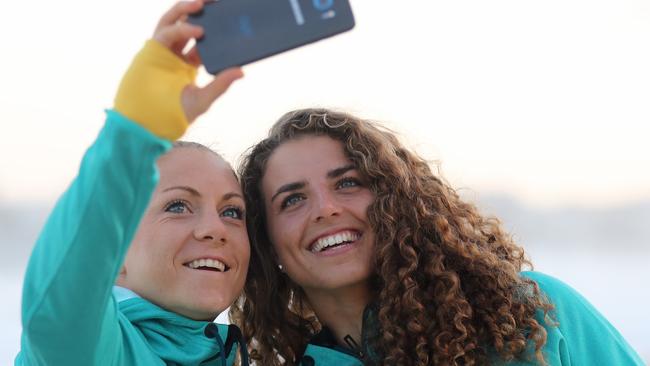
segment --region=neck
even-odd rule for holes
[[[323,325],[328,327],[334,334],[339,344],[346,347],[350,347],[344,339],[348,336],[352,337],[357,344],[361,344],[361,333],[362,329],[363,313],[366,307],[371,302],[371,293],[367,283],[363,283],[333,290],[311,289],[304,288],[304,290],[311,306],[319,320]]]

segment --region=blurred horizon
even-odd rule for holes
[[[589,249],[611,251],[635,251],[650,256],[650,199],[627,204],[619,204],[598,208],[585,208],[572,205],[566,205],[552,208],[529,205],[508,194],[501,192],[487,192],[483,193],[460,191],[463,200],[475,204],[483,216],[497,217],[505,230],[513,236],[515,242],[527,250],[534,250],[540,247],[566,249],[566,244],[571,243],[572,248],[582,250]],[[24,270],[32,247],[56,200],[39,202],[4,202],[0,200],[0,232],[4,233],[0,239],[0,251],[4,254],[0,260],[0,273],[13,273]]]
[[[589,209],[566,206],[552,209],[528,205],[507,194],[498,192],[461,192],[465,200],[475,203],[484,215],[495,216],[501,220],[503,226],[525,250],[536,270],[555,276],[578,290],[615,326],[646,362],[650,361],[650,345],[646,341],[646,331],[650,321],[650,316],[645,309],[650,301],[650,293],[638,290],[646,287],[646,282],[650,275],[650,269],[647,265],[650,253],[650,200],[633,204],[618,205],[607,208]],[[0,251],[5,254],[0,259],[0,292],[7,296],[0,307],[0,321],[5,325],[0,335],[0,364],[12,361],[19,348],[20,322],[20,296],[22,279],[31,249],[46,218],[54,204],[53,200],[47,203],[11,204],[0,202],[0,231],[4,234],[0,239]],[[620,299],[625,299],[625,306],[621,306]],[[222,313],[220,321],[227,319]]]

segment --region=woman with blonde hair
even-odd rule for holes
[[[78,175],[57,203],[37,241],[26,272],[23,293],[21,350],[15,361],[16,366],[46,365],[57,366],[128,365],[231,366],[239,353],[242,365],[248,364],[247,352],[237,326],[213,323],[214,319],[239,297],[246,277],[250,249],[245,222],[245,207],[240,185],[230,165],[217,154],[203,145],[177,141],[193,121],[202,114],[243,74],[239,68],[225,70],[202,88],[193,83],[199,61],[196,49],[183,52],[189,41],[202,35],[203,29],[184,22],[188,15],[202,9],[203,1],[178,2],[161,17],[152,37],[137,55],[123,78],[112,109],[108,110],[105,125],[84,156]]]
[[[472,204],[463,201],[445,181],[433,173],[427,162],[403,146],[392,132],[351,115],[323,109],[304,109],[285,114],[272,128],[268,137],[251,148],[243,161],[240,173],[249,214],[247,223],[252,249],[244,299],[230,310],[251,342],[252,356],[260,365],[474,365],[478,364],[639,365],[643,363],[620,335],[582,296],[560,281],[540,273],[521,271],[531,266],[520,246],[502,229],[498,220],[482,216]]]

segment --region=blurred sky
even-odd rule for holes
[[[232,160],[261,137],[276,118],[290,109],[315,105],[342,108],[365,117],[381,120],[399,133],[426,158],[442,161],[442,171],[453,185],[484,191],[505,191],[530,204],[550,206],[565,204],[598,207],[650,198],[650,149],[648,127],[650,119],[650,2],[646,0],[518,0],[418,1],[352,0],[358,26],[352,32],[248,66],[247,75],[199,121],[186,138],[210,144]],[[36,1],[8,1],[0,27],[4,49],[0,71],[0,118],[4,132],[0,152],[0,201],[52,201],[73,177],[81,157],[103,123],[103,108],[109,108],[121,75],[172,1]]]

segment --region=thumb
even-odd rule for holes
[[[242,69],[238,67],[234,67],[225,70],[217,74],[212,81],[200,89],[200,97],[203,103],[207,108],[210,105],[229,88],[232,83],[244,76]]]
[[[244,76],[243,72],[240,67],[233,67],[225,70],[217,74],[212,81],[203,87],[187,86],[183,93],[182,99],[186,115],[189,121],[193,121],[200,115],[207,111],[215,100],[228,90],[231,84]]]

